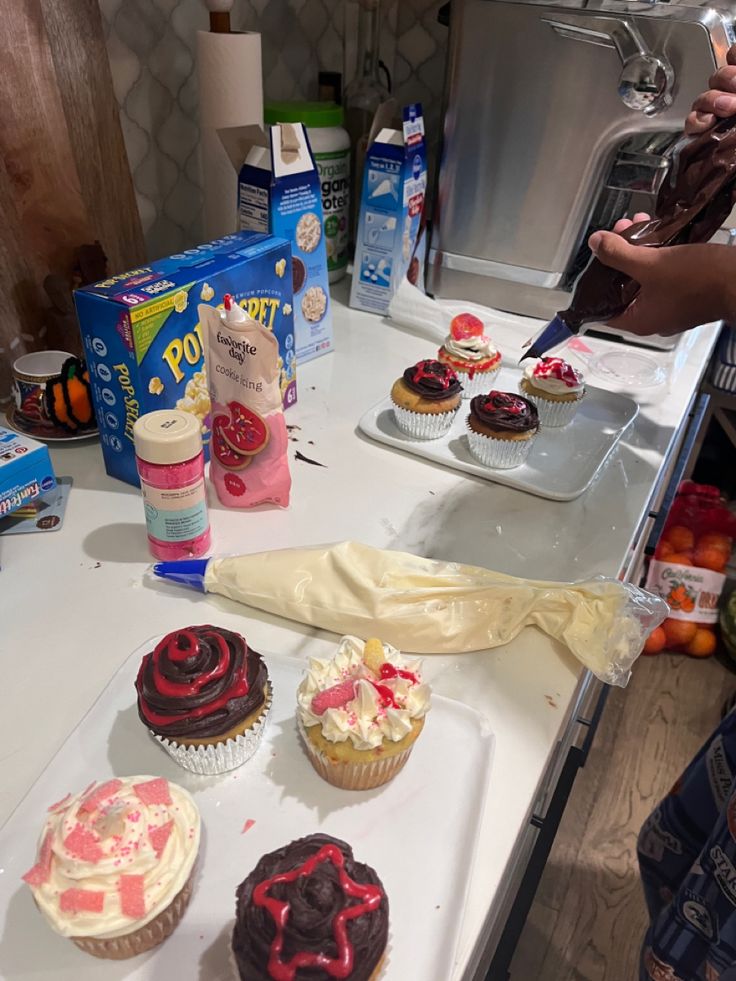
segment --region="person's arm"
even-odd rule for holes
[[[630,276],[642,286],[638,296],[621,316],[609,322],[611,326],[644,336],[652,334],[676,334],[710,321],[724,319],[736,322],[736,247],[706,244],[677,246],[657,249],[631,245],[617,234],[633,222],[622,219],[611,232],[599,231],[590,236],[589,247],[601,262]],[[709,80],[710,88],[696,99],[686,121],[685,131],[689,136],[706,131],[720,118],[736,115],[736,44],[727,54],[728,66],[718,70]],[[647,219],[647,214],[635,215],[635,221]]]

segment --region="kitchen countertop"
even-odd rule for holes
[[[717,335],[714,324],[684,336],[675,352],[653,354],[668,370],[667,383],[632,395],[640,403],[640,415],[589,492],[571,502],[548,501],[425,462],[367,440],[356,432],[357,419],[382,397],[406,365],[433,353],[435,342],[334,303],[336,352],[299,368],[299,402],[285,415],[292,434],[293,503],[288,510],[228,511],[212,502],[213,553],[238,553],[353,539],[433,557],[480,565],[518,576],[564,580],[618,575],[624,566],[667,455],[678,436]],[[4,821],[125,658],[146,639],[188,623],[211,620],[243,632],[256,648],[291,654],[329,654],[335,637],[228,602],[145,579],[149,561],[140,492],[105,475],[97,442],[50,447],[56,474],[75,478],[63,527],[58,533],[0,537],[0,656],[6,680],[0,710],[0,822]],[[504,876],[509,874],[517,841],[528,824],[539,788],[585,672],[567,651],[531,627],[505,648],[468,655],[427,657],[425,674],[437,692],[464,701],[486,716],[496,736],[495,759],[454,977],[463,978],[491,921]],[[535,322],[503,315],[493,336],[509,361],[515,361]],[[323,466],[293,460],[295,449]],[[611,341],[589,340],[595,350],[611,348]],[[616,389],[589,374],[590,384]]]

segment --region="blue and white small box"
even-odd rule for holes
[[[0,427],[0,520],[55,487],[57,483],[47,446],[43,444],[6,428]]]

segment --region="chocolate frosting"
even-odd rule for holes
[[[470,411],[477,419],[495,430],[521,433],[539,428],[538,412],[534,404],[524,397],[514,394],[494,390],[487,394],[476,396],[471,400]]]
[[[403,374],[403,380],[410,389],[429,401],[439,401],[457,395],[462,391],[462,387],[454,371],[448,366],[436,360],[423,360],[405,370]]]
[[[260,654],[248,647],[243,637],[237,633],[209,625],[189,627],[170,633],[159,643],[154,651],[144,656],[136,681],[139,715],[143,723],[156,734],[166,737],[211,738],[225,733],[263,705],[268,674]]]
[[[256,905],[252,893],[260,883],[297,868],[327,845],[337,846],[344,857],[344,870],[350,878],[361,885],[377,886],[383,894],[378,907],[346,921],[347,937],[353,949],[353,967],[347,981],[368,981],[384,953],[388,939],[388,899],[376,874],[369,866],[354,861],[352,849],[344,842],[323,834],[315,834],[298,840],[261,858],[254,870],[237,888],[236,920],[232,941],[233,952],[242,981],[273,981],[268,965],[276,932],[274,918],[265,906]],[[334,934],[334,919],[344,908],[360,903],[360,898],[348,897],[340,884],[336,867],[330,860],[320,862],[310,874],[301,875],[292,882],[274,884],[268,890],[268,897],[289,904],[280,959],[285,965],[298,953],[325,954],[329,959],[338,956]],[[293,981],[334,981],[334,974],[319,966],[297,967]]]

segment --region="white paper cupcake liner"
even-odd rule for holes
[[[413,438],[425,440],[440,438],[448,432],[457,413],[457,409],[447,412],[434,414],[414,412],[398,406],[392,402],[395,420],[398,427],[403,433]]]
[[[369,762],[344,762],[332,760],[315,746],[308,737],[302,720],[298,717],[298,725],[307,753],[316,772],[326,781],[332,785],[346,790],[364,790],[373,789],[388,783],[404,766],[412,752],[414,743],[400,753]]]
[[[530,393],[520,386],[520,393],[535,405],[537,409],[541,426],[549,428],[560,428],[569,424],[574,417],[584,397],[584,393],[573,401],[560,401],[550,400]]]
[[[500,371],[500,361],[497,366],[487,371],[475,372],[472,379],[468,373],[454,369],[458,379],[463,387],[462,399],[470,399],[476,396],[486,394],[493,389],[494,382]]]
[[[475,432],[466,426],[469,449],[476,460],[485,466],[496,469],[512,469],[525,463],[537,434],[525,440],[500,439],[486,436]]]
[[[272,703],[272,683],[269,678],[268,684],[269,690],[260,716],[253,726],[240,735],[224,742],[210,745],[185,746],[152,732],[155,739],[177,764],[189,771],[202,775],[218,775],[234,769],[246,763],[255,753],[259,747],[270,712]]]

